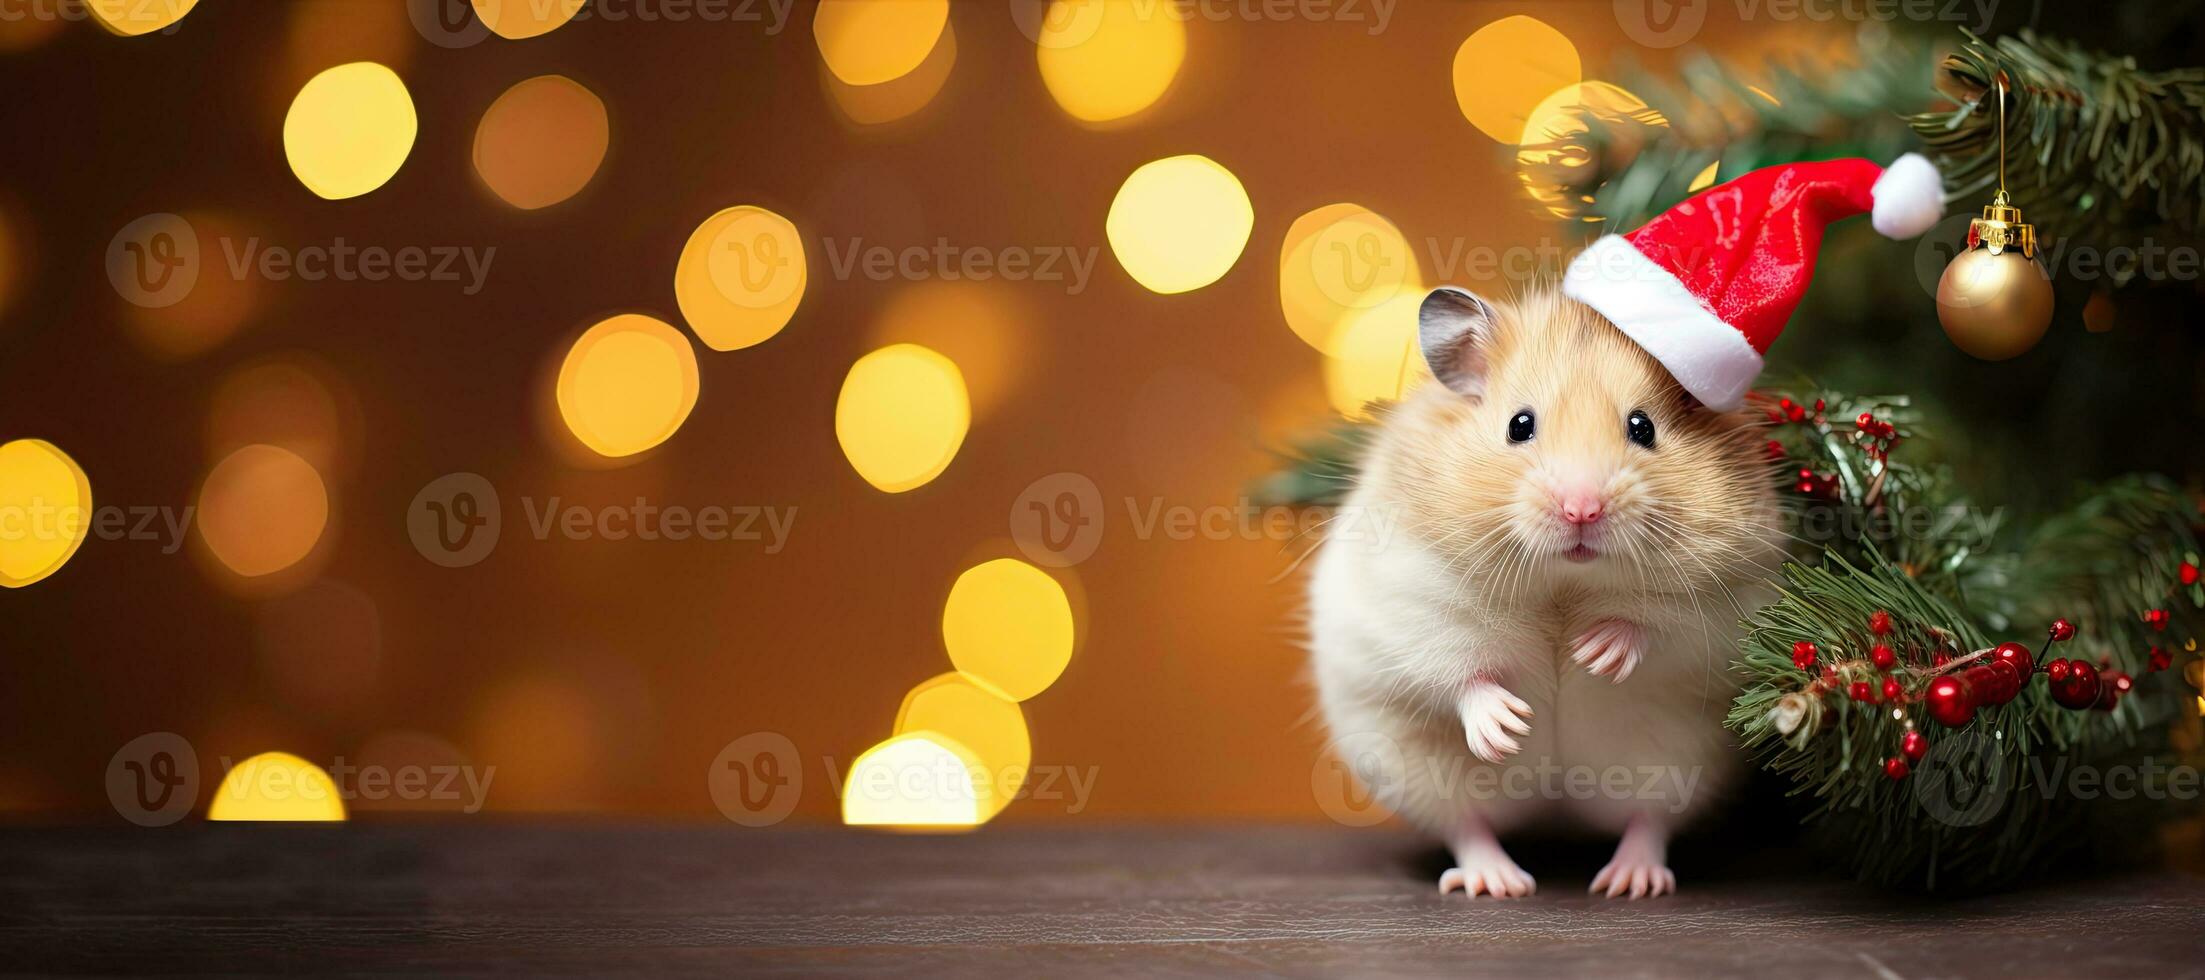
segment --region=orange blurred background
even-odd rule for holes
[[[181,541],[91,540],[51,579],[0,593],[10,678],[0,709],[0,808],[29,816],[105,814],[104,772],[120,746],[149,731],[183,735],[205,765],[278,749],[318,762],[495,766],[487,809],[719,818],[705,774],[729,742],[754,731],[785,735],[804,767],[797,819],[836,820],[833,774],[888,735],[907,691],[946,670],[942,609],[959,574],[990,559],[1021,556],[1012,525],[1023,494],[1053,473],[1084,476],[1102,502],[1093,554],[1049,573],[1066,590],[1078,641],[1063,675],[1021,705],[1035,762],[1093,775],[1089,798],[1014,802],[1000,819],[1323,819],[1310,782],[1324,739],[1302,677],[1297,560],[1313,542],[1268,523],[1242,529],[1243,490],[1280,444],[1330,415],[1324,359],[1281,315],[1279,253],[1297,216],[1348,201],[1391,219],[1435,284],[1433,249],[1579,244],[1520,188],[1514,149],[1466,120],[1454,83],[1456,52],[1481,26],[1529,13],[1568,39],[1590,79],[1626,58],[1658,68],[1681,54],[1632,44],[1610,3],[1405,3],[1282,20],[1240,3],[1184,22],[1184,57],[1153,104],[1113,123],[1080,122],[1050,93],[1019,3],[953,3],[942,38],[906,79],[857,91],[823,67],[809,2],[765,22],[585,17],[536,38],[433,44],[398,0],[202,3],[170,32],[119,38],[84,23],[11,22],[0,35],[11,158],[0,179],[0,437],[49,439],[83,467],[100,507],[204,509]],[[785,329],[739,351],[695,344],[695,409],[661,445],[611,462],[578,450],[547,406],[549,379],[579,332],[617,313],[643,313],[689,331],[672,285],[685,242],[709,215],[745,203],[785,216],[802,234],[810,279]],[[184,216],[203,242],[496,249],[483,284],[233,278],[209,245],[197,287],[177,306],[149,310],[117,296],[104,259],[122,228],[162,212]],[[856,472],[836,439],[837,395],[860,356],[900,341],[927,345],[957,364],[970,395],[970,429],[939,477],[887,494]],[[1215,283],[1166,296],[1135,282],[1105,239],[1114,194],[1138,166],[1187,153],[1214,159],[1244,186],[1254,218],[1246,246]],[[287,167],[283,124],[294,94],[323,68],[365,59],[390,67],[412,95],[419,133],[396,175],[364,196],[325,201]],[[786,543],[533,539],[522,501],[794,509]],[[837,274],[835,258],[861,246],[935,247],[1068,251],[1094,262],[1084,283]],[[407,531],[415,495],[447,473],[479,473],[504,501],[504,536],[481,563],[452,569],[425,560]],[[1848,49],[1851,24],[1739,24],[1717,3],[1694,44],[1727,55]],[[518,153],[482,144],[501,95],[534,107]],[[1140,532],[1150,514],[1207,516],[1219,533]],[[582,159],[538,160],[529,139],[579,140]],[[1470,67],[1497,94],[1526,88],[1520,71]],[[274,496],[217,501],[225,479],[279,487]],[[589,168],[593,99],[603,107],[602,164]],[[552,73],[572,81],[509,94],[516,83]]]

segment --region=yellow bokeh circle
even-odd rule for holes
[[[1065,112],[1084,122],[1105,122],[1125,118],[1148,108],[1167,92],[1184,62],[1187,40],[1185,26],[1172,4],[1155,0],[1054,0],[1034,29],[1039,70],[1046,89]]]
[[[485,112],[477,127],[472,156],[477,172],[492,192],[509,204],[525,210],[544,208],[574,196],[593,178],[604,158],[610,140],[605,104],[587,88],[561,75],[544,75],[520,81],[500,95]]]
[[[953,665],[967,677],[1013,701],[1024,701],[1044,691],[1066,669],[1073,651],[1075,631],[1071,605],[1061,584],[1039,568],[1016,559],[1002,558],[970,568],[957,579],[945,604],[942,622],[944,642]]]
[[[965,438],[970,424],[970,401],[961,373],[950,359],[924,346],[905,343],[881,348],[857,360],[846,376],[836,404],[835,429],[838,442],[854,470],[875,488],[892,493],[907,491],[930,482],[948,467]]]
[[[264,752],[239,762],[228,771],[208,807],[208,821],[294,822],[333,822],[346,820],[346,810],[339,788],[325,771],[297,756],[281,752]]]
[[[663,443],[675,433],[692,412],[700,394],[700,375],[695,353],[687,337],[663,321],[641,314],[619,314],[590,327],[572,344],[561,365],[554,389],[559,414],[570,432],[588,449],[605,457],[617,458],[637,454]]]
[[[1334,409],[1347,418],[1359,420],[1371,418],[1370,404],[1397,401],[1430,376],[1418,342],[1418,316],[1424,296],[1422,288],[1401,289],[1386,300],[1366,310],[1356,312],[1344,320],[1324,366],[1328,397]]]
[[[788,323],[802,299],[808,280],[808,266],[801,236],[792,222],[773,211],[744,204],[713,214],[695,230],[685,244],[677,262],[675,281],[676,302],[689,326],[708,347],[722,351],[745,348],[768,340]]]
[[[1336,333],[1351,314],[1375,307],[1402,289],[1417,289],[1422,282],[1413,248],[1400,230],[1384,217],[1351,202],[1314,209],[1293,221],[1283,241],[1280,259],[1280,302],[1289,327],[1304,341],[1322,352],[1332,353]]]
[[[108,31],[121,36],[138,36],[167,29],[177,24],[195,7],[198,0],[85,0],[83,7],[93,15],[93,20]]]
[[[1545,96],[1561,87],[1578,83],[1582,77],[1582,61],[1573,43],[1563,34],[1534,17],[1519,15],[1499,19],[1477,30],[1459,46],[1453,61],[1452,80],[1458,107],[1466,119],[1487,136],[1502,144],[1515,145],[1521,143],[1526,121]]]
[[[1191,154],[1156,160],[1137,168],[1118,190],[1106,218],[1106,234],[1118,263],[1141,285],[1162,295],[1185,292],[1213,283],[1231,269],[1243,251],[1253,227],[1253,207],[1243,186],[1231,172],[1206,156]]]
[[[73,459],[53,444],[40,439],[18,439],[0,445],[0,587],[21,588],[55,574],[78,550],[86,535],[94,506],[88,477]]]
[[[866,750],[851,763],[842,791],[842,819],[846,825],[948,830],[978,826],[989,816],[982,762],[970,751],[951,738],[933,731],[896,735]]]
[[[900,78],[917,68],[934,48],[948,21],[949,0],[821,0],[813,21],[814,38],[823,60],[835,77],[850,85],[877,85]]]
[[[503,38],[518,40],[539,36],[561,27],[573,18],[585,4],[586,0],[471,0],[478,21]]]
[[[820,72],[825,89],[848,121],[861,125],[879,125],[902,119],[924,108],[943,88],[956,63],[958,48],[954,25],[945,25],[938,41],[917,68],[893,80],[873,85],[850,85],[823,66]]]
[[[1028,729],[1018,704],[984,687],[960,672],[941,674],[916,686],[907,694],[899,710],[893,734],[937,733],[964,747],[980,765],[979,773],[987,778],[975,781],[983,793],[982,819],[991,818],[1016,797],[1032,760]]]
[[[247,579],[270,575],[292,567],[308,557],[321,540],[329,522],[330,504],[326,485],[315,467],[293,451],[266,443],[240,447],[217,463],[203,483],[197,503],[197,526],[205,546],[227,569]]]
[[[418,123],[413,102],[402,80],[388,68],[373,62],[353,62],[328,69],[308,80],[295,97],[284,120],[283,135],[286,156],[293,173],[312,192],[326,199],[346,199],[367,193],[385,184],[405,162],[415,141]]]

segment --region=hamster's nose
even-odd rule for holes
[[[1574,525],[1590,524],[1600,520],[1604,512],[1603,502],[1597,493],[1589,489],[1580,489],[1567,490],[1561,494],[1561,514],[1566,521]]]

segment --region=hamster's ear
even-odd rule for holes
[[[1419,342],[1426,362],[1435,377],[1450,389],[1475,399],[1483,394],[1496,318],[1491,305],[1462,288],[1449,286],[1435,289],[1423,300],[1419,315]]]

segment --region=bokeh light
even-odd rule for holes
[[[264,97],[273,105],[274,122],[279,124],[291,96],[317,73],[333,65],[364,61],[378,63],[404,74],[423,38],[409,18],[409,3],[324,2],[292,2],[280,6],[286,19],[283,57],[272,65],[273,72]]]
[[[94,505],[89,479],[79,465],[58,447],[42,439],[17,439],[0,445],[0,587],[21,588],[53,575],[77,552],[87,533]]]
[[[1305,342],[1328,355],[1334,348],[1334,335],[1348,316],[1383,303],[1401,289],[1419,289],[1422,280],[1414,250],[1400,230],[1387,219],[1356,204],[1342,203],[1317,208],[1296,219],[1287,231],[1281,248],[1279,291],[1281,306],[1289,327]]]
[[[126,300],[135,295],[150,295],[163,305],[119,304],[130,340],[148,355],[167,361],[185,360],[214,349],[238,334],[263,308],[262,282],[256,275],[233,275],[227,256],[242,252],[256,239],[267,240],[228,212],[183,212],[180,224],[168,223],[167,233],[175,238],[176,255],[188,256],[189,266],[174,274],[192,277],[150,294],[125,291]],[[130,254],[126,249],[110,249],[111,275],[139,276],[138,257]]]
[[[1072,608],[1063,587],[1045,571],[1017,559],[1000,558],[970,568],[957,578],[945,603],[942,621],[943,638],[952,664],[966,676],[1013,701],[1024,701],[1044,691],[1068,666],[1076,639]]]
[[[876,488],[893,494],[926,485],[948,468],[968,432],[971,408],[964,382],[956,365],[938,352],[916,344],[899,344],[876,350],[858,359],[847,374],[836,403],[835,432],[845,456],[859,475]]]
[[[1253,227],[1253,209],[1244,187],[1230,171],[1207,157],[1191,154],[1156,160],[1137,168],[1120,187],[1107,215],[1106,234],[1118,263],[1141,285],[1162,295],[1185,292],[1213,283],[1230,270],[1243,251]]]
[[[286,155],[293,173],[313,193],[327,199],[346,199],[371,192],[393,177],[411,152],[418,126],[413,102],[402,80],[388,67],[364,60],[330,68],[313,77],[298,91],[285,118],[283,132]]]
[[[331,513],[327,486],[312,464],[288,449],[257,443],[236,450],[215,465],[202,486],[197,503],[196,522],[202,540],[211,554],[233,573],[249,579],[287,570],[309,556],[323,537]]]
[[[928,732],[893,736],[865,751],[851,764],[842,793],[842,815],[845,825],[944,829],[967,828],[981,824],[990,814],[983,799],[986,776],[979,771],[982,764],[971,752],[944,735]]]
[[[228,771],[208,807],[208,821],[284,822],[330,822],[346,820],[346,810],[338,787],[325,771],[297,756],[282,752],[265,752],[240,761]]]
[[[1695,193],[1713,185],[1716,181],[1720,164],[1720,159],[1711,162],[1693,178],[1687,189],[1687,193]]]
[[[124,36],[138,36],[166,29],[176,24],[194,9],[198,0],[84,0],[84,8],[92,14],[94,22],[113,33]]]
[[[65,26],[66,22],[62,17],[21,15],[11,16],[0,16],[0,54],[12,54],[30,50],[48,41]],[[11,4],[20,5],[24,0],[0,0],[0,15],[12,9]]]
[[[1583,76],[1579,52],[1565,35],[1532,16],[1515,15],[1485,25],[1465,40],[1454,55],[1452,75],[1455,98],[1464,117],[1483,133],[1497,142],[1514,146],[1523,142],[1526,122],[1543,99],[1560,88],[1578,83]]]
[[[374,599],[351,585],[324,579],[260,604],[255,611],[255,644],[264,676],[285,705],[324,716],[353,714],[373,705],[381,683],[383,667],[382,624]]]
[[[471,0],[476,17],[493,32],[504,38],[517,40],[535,37],[551,32],[569,22],[584,5],[587,0]]]
[[[966,749],[980,767],[975,771],[986,778],[975,781],[982,794],[981,820],[992,818],[1014,799],[1032,759],[1028,729],[1018,704],[980,686],[960,672],[939,675],[918,685],[907,694],[896,717],[894,735],[931,734],[943,736]]]
[[[948,0],[820,0],[813,22],[814,40],[828,69],[840,80],[854,86],[876,85],[895,80],[919,68],[946,27],[949,10]]]
[[[1054,0],[1039,22],[1036,37],[1038,65],[1045,87],[1061,108],[1078,120],[1095,123],[1119,120],[1148,108],[1166,93],[1179,72],[1186,54],[1186,29],[1181,17],[1166,4],[1148,0]]]
[[[696,356],[687,337],[665,322],[640,314],[620,314],[592,326],[573,343],[561,366],[555,387],[558,410],[569,431],[586,447],[604,457],[626,457],[653,448],[672,436],[689,416],[699,397],[700,381]]]
[[[852,85],[843,81],[823,64],[820,72],[823,84],[835,105],[849,121],[862,125],[879,125],[907,117],[929,104],[943,87],[955,66],[957,55],[956,33],[953,25],[945,25],[939,40],[918,67],[898,78],[872,85]]]
[[[205,435],[210,456],[217,458],[245,445],[260,443],[277,446],[298,454],[322,473],[334,475],[351,469],[358,410],[351,393],[336,373],[319,361],[303,355],[283,355],[254,362],[228,374],[218,382],[210,399]]]
[[[493,193],[518,209],[533,210],[556,204],[577,194],[598,171],[610,142],[606,105],[590,90],[564,76],[553,74],[525,79],[506,90],[485,112],[474,135],[473,160],[476,171]]]
[[[1610,144],[1603,149],[1617,159],[1631,159],[1638,151],[1640,127],[1666,127],[1669,121],[1633,93],[1612,83],[1594,80],[1564,86],[1544,97],[1528,116],[1518,152],[1519,176],[1532,197],[1554,216],[1566,218],[1578,211],[1578,203],[1548,177],[1534,177],[1534,167],[1562,168],[1565,172],[1593,167],[1599,163],[1588,154],[1580,139],[1591,129],[1590,119],[1604,122]],[[1601,219],[1588,215],[1584,220],[1595,223]]]
[[[1418,314],[1425,292],[1420,289],[1403,289],[1384,302],[1346,318],[1325,365],[1326,390],[1333,408],[1347,418],[1362,420],[1371,418],[1370,404],[1397,401],[1429,376],[1418,341]]]
[[[554,671],[508,678],[494,687],[483,700],[463,743],[472,757],[498,766],[494,786],[499,809],[568,811],[588,809],[602,803],[611,775],[625,720],[602,699],[607,693],[600,678],[585,679]]]
[[[889,299],[867,336],[868,346],[878,348],[907,342],[938,351],[955,364],[968,392],[972,417],[979,420],[1014,391],[1032,367],[1026,341],[1029,315],[1017,290],[995,282],[929,280],[905,286]]]
[[[714,350],[727,351],[753,346],[772,337],[788,323],[803,298],[809,275],[803,241],[795,225],[780,214],[757,206],[743,205],[720,210],[700,224],[684,245],[675,271],[675,294],[682,315],[699,339]]]

